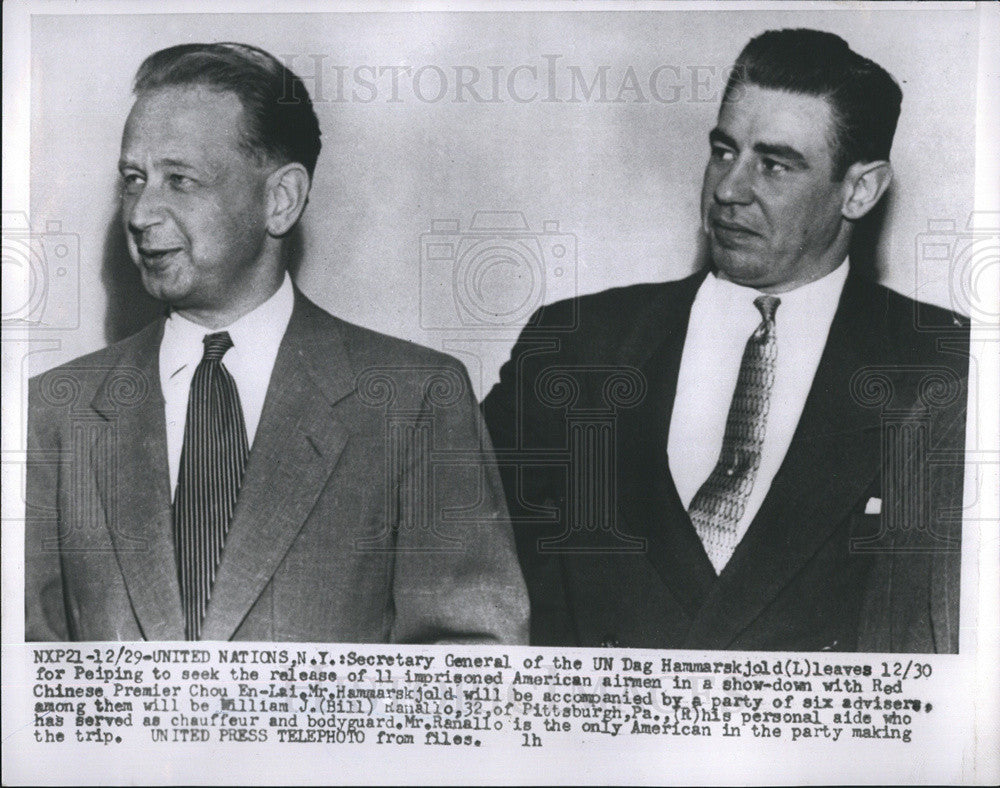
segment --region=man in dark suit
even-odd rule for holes
[[[880,66],[856,54],[837,36],[808,29],[767,32],[749,42],[737,61],[713,130],[702,192],[702,219],[712,266],[680,281],[624,287],[546,306],[531,319],[483,406],[498,455],[532,606],[532,642],[544,644],[670,648],[954,652],[958,649],[958,596],[968,323],[947,312],[916,303],[863,278],[846,260],[856,224],[879,202],[891,180],[889,153],[901,102],[900,88]]]
[[[147,290],[170,307],[169,315],[119,343],[46,373],[30,381],[26,548],[26,640],[230,640],[360,642],[523,642],[527,635],[527,601],[499,482],[465,370],[450,357],[346,323],[318,308],[293,286],[283,263],[283,240],[303,214],[320,146],[318,122],[302,82],[268,53],[240,44],[193,44],[162,50],[144,61],[135,80],[136,100],[125,127],[121,152],[122,212],[129,249]]]

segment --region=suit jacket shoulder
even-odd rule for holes
[[[351,365],[357,373],[376,367],[393,367],[403,371],[413,368],[426,369],[436,367],[451,369],[464,369],[464,365],[456,358],[440,351],[364,327],[335,316],[315,304],[299,292],[296,297],[296,308],[301,309],[303,317],[302,323],[311,330],[338,333],[343,343]]]
[[[512,359],[517,356],[522,347],[540,338],[558,340],[560,358],[567,361],[603,361],[612,363],[626,361],[649,349],[651,340],[659,342],[664,332],[686,325],[686,318],[695,294],[706,274],[704,269],[681,279],[654,283],[641,283],[613,288],[552,303],[537,310],[525,325],[511,354]]]
[[[31,380],[36,381],[50,373],[74,371],[103,370],[106,372],[124,357],[134,355],[139,349],[158,345],[163,329],[163,320],[159,319],[149,324],[139,331],[108,346],[70,360],[45,372],[33,376]]]
[[[655,318],[658,313],[675,309],[687,299],[692,297],[706,274],[703,270],[681,279],[654,283],[641,283],[617,287],[552,303],[539,309],[526,324],[522,338],[537,332],[558,330],[570,343],[575,339],[589,343],[594,336],[606,336],[614,333],[608,329]]]
[[[159,319],[132,335],[104,348],[78,357],[30,378],[28,384],[29,421],[34,428],[43,431],[54,423],[58,414],[88,406],[95,401],[113,371],[117,373],[117,379],[112,381],[127,397],[139,390],[148,390],[158,379],[156,366],[158,346],[162,335],[164,320]]]
[[[938,306],[916,301],[881,285],[870,284],[881,293],[885,304],[887,330],[900,356],[915,359],[926,358],[940,354],[944,350],[951,350],[951,355],[967,355],[970,332],[970,320],[964,316]]]

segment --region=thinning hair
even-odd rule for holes
[[[283,164],[294,162],[301,163],[312,177],[321,147],[319,124],[308,92],[298,76],[272,55],[261,49],[245,44],[225,42],[206,44],[183,44],[158,51],[148,57],[138,69],[133,88],[136,95],[171,87],[202,86],[217,91],[234,93],[244,109],[241,142],[247,154],[261,162],[271,161]]]

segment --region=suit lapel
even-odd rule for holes
[[[183,640],[184,628],[173,542],[164,407],[158,369],[158,352],[164,326],[161,319],[139,334],[98,387],[92,406],[110,425],[103,461],[92,463],[111,538],[135,614],[145,638],[149,640]]]
[[[641,369],[650,385],[645,400],[636,409],[623,411],[620,417],[620,445],[631,457],[620,462],[623,517],[647,539],[646,556],[689,618],[695,616],[715,579],[715,574],[677,492],[669,467],[667,448],[678,374],[692,303],[706,274],[704,270],[670,286],[664,297],[652,305],[648,315],[638,317],[635,323],[643,328],[623,348],[623,359]]]
[[[859,370],[887,358],[885,327],[879,322],[885,307],[879,303],[876,289],[852,274],[846,283],[817,372],[790,447],[757,514],[691,627],[687,645],[702,648],[726,648],[764,610],[845,518],[867,486],[876,478],[880,468],[879,434],[880,415],[877,408],[863,407],[851,396],[851,377]]]
[[[333,319],[297,292],[295,308],[275,362],[264,407],[211,596],[202,632],[204,640],[229,640],[272,577],[319,496],[348,439],[348,428],[337,419],[335,404],[354,390],[354,375],[338,331],[332,330]]]

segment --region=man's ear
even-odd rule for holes
[[[285,235],[295,225],[305,208],[311,183],[310,177],[303,164],[292,162],[279,168],[269,175],[267,182],[267,230],[270,235],[277,237]]]
[[[890,185],[892,178],[892,170],[889,161],[881,160],[873,162],[856,162],[850,166],[844,178],[844,201],[842,207],[842,215],[849,220],[858,220],[868,213],[878,202]]]

